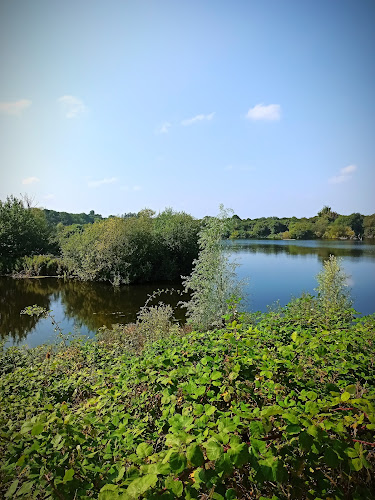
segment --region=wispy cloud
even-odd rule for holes
[[[159,134],[167,134],[172,125],[171,123],[166,121],[156,129],[156,133]]]
[[[277,104],[264,105],[262,102],[249,109],[246,116],[249,119],[255,121],[276,121],[280,120],[281,116],[281,105]]]
[[[331,177],[328,182],[333,184],[337,184],[345,182],[351,179],[353,173],[357,170],[357,166],[353,164],[351,164],[341,169],[338,175],[336,176]]]
[[[117,182],[117,178],[115,177],[111,177],[113,178],[104,178],[100,180],[93,181],[89,181],[88,184],[88,186],[92,188],[99,187],[103,185],[110,184]]]
[[[78,98],[71,95],[65,95],[57,99],[57,102],[61,105],[64,112],[66,118],[73,118],[86,111],[87,109],[82,100]]]
[[[34,176],[30,177],[29,177],[22,180],[22,184],[25,185],[29,185],[40,181],[40,179]]]
[[[208,114],[200,114],[188,119],[182,120],[180,125],[187,126],[191,125],[200,121],[208,121],[212,120],[215,114],[213,111],[212,113]]]
[[[31,100],[23,99],[16,101],[0,102],[0,112],[5,114],[12,115],[19,115],[26,109],[31,106],[32,102]]]

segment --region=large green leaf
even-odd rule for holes
[[[158,478],[156,474],[149,474],[136,479],[127,487],[126,494],[131,498],[137,498],[151,488],[152,488],[157,484]]]
[[[137,453],[138,457],[143,458],[150,456],[153,452],[153,449],[151,445],[145,442],[139,444],[136,450],[136,455]]]
[[[198,445],[194,443],[189,446],[186,453],[188,461],[195,467],[201,466],[204,462],[204,457],[203,453],[201,449]]]
[[[170,457],[169,460],[169,464],[172,472],[179,473],[181,472],[186,468],[187,460],[186,456],[184,454],[176,452],[173,452]]]
[[[216,460],[220,458],[223,452],[223,449],[220,443],[213,439],[211,439],[205,443],[206,452],[208,460]]]

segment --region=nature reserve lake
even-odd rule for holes
[[[229,240],[222,243],[238,263],[237,276],[247,281],[245,288],[246,302],[244,306],[248,311],[264,311],[278,300],[281,306],[305,292],[314,293],[317,283],[315,277],[331,254],[341,258],[344,271],[349,277],[347,286],[350,286],[355,309],[363,314],[375,313],[375,243],[349,240],[341,241],[313,240],[309,241],[271,240]],[[64,333],[75,332],[91,336],[103,325],[110,326],[114,323],[135,322],[137,313],[152,292],[157,289],[182,289],[180,284],[163,283],[123,286],[117,289],[108,284],[92,282],[84,282],[52,278],[36,279],[15,279],[2,277],[0,281],[0,335],[8,344],[26,344],[33,346],[46,342],[54,342],[56,334],[50,320],[20,315],[20,311],[27,306],[36,304],[50,310]],[[154,303],[162,300],[176,306],[181,299],[180,295],[174,293],[161,295]],[[176,309],[177,319],[183,319],[183,311]]]

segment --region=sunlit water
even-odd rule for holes
[[[363,314],[375,313],[375,243],[347,241],[279,241],[257,240],[236,240],[224,242],[224,246],[239,265],[237,271],[238,277],[245,280],[246,309],[253,311],[266,311],[268,306],[278,301],[282,306],[305,291],[313,293],[317,285],[315,277],[330,254],[340,257],[350,285],[355,308]],[[126,286],[116,290],[109,285],[98,283],[85,283],[52,278],[14,280],[10,278],[0,278],[0,335],[7,340],[7,345],[13,343],[34,346],[41,343],[56,341],[56,334],[50,320],[20,315],[20,311],[28,305],[37,304],[50,310],[64,333],[77,332],[91,337],[103,325],[110,326],[114,323],[125,323],[135,321],[137,313],[153,290],[169,287],[177,289],[178,285],[160,283]],[[155,299],[154,304],[159,301],[170,302],[175,307],[182,298],[178,293],[173,295],[165,294]],[[177,308],[175,313],[179,319],[183,320],[183,312]]]

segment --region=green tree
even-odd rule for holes
[[[191,272],[193,260],[197,258],[199,248],[198,245],[198,234],[200,227],[200,222],[184,212],[176,212],[171,208],[167,208],[153,220],[153,235],[155,239],[156,250],[159,254],[159,263],[155,278],[160,276],[163,279],[179,279],[181,274],[185,275]]]
[[[228,312],[228,305],[227,301],[233,294],[240,295],[240,287],[235,275],[236,264],[230,261],[228,254],[224,251],[222,243],[223,235],[231,230],[230,218],[231,210],[225,210],[221,204],[219,216],[215,217],[205,218],[204,224],[199,234],[199,254],[193,265],[193,270],[190,276],[182,278],[186,292],[191,294],[191,300],[183,305],[187,308],[188,322],[192,324],[194,328],[205,330],[215,326],[222,326],[222,316]]]
[[[296,239],[313,239],[315,236],[314,231],[313,224],[305,220],[305,221],[301,220],[301,221],[291,223],[289,227],[289,238]]]
[[[364,237],[367,238],[375,238],[375,214],[371,214],[373,215],[365,216],[364,219]]]
[[[327,218],[329,222],[333,222],[338,216],[338,215],[336,212],[332,211],[331,207],[328,206],[324,206],[320,212],[318,212],[318,216]]]
[[[341,262],[334,255],[330,255],[329,259],[324,262],[323,269],[317,276],[318,286],[316,290],[318,293],[318,304],[326,324],[336,323],[343,320],[346,321],[352,319],[352,300],[350,296],[350,291],[347,284],[348,277],[344,272],[341,266]]]
[[[29,203],[10,195],[4,202],[0,201],[0,257],[11,260],[22,256],[39,254],[48,251],[50,232],[43,211],[37,208],[32,208]]]

